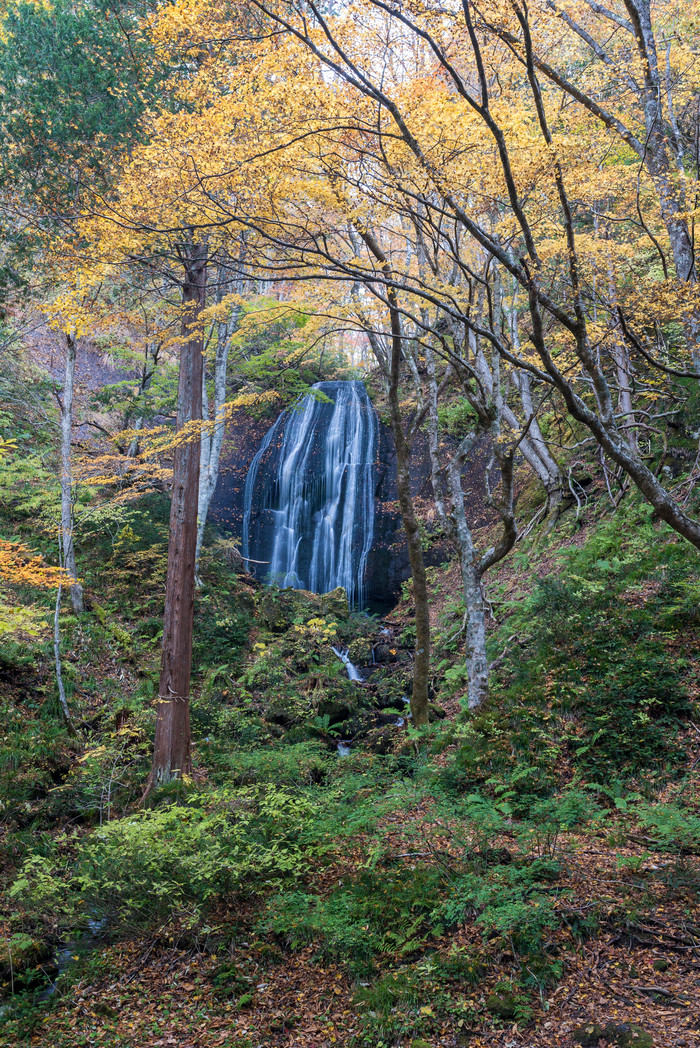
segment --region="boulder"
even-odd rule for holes
[[[348,656],[355,666],[365,666],[371,663],[372,659],[372,651],[370,642],[367,638],[359,637],[352,641],[348,647]]]
[[[572,1037],[575,1043],[583,1048],[596,1048],[604,1034],[604,1029],[598,1024],[591,1022],[572,1030]]]
[[[608,1024],[604,1030],[603,1035],[607,1041],[621,1048],[653,1048],[653,1039],[651,1035],[636,1024],[626,1023]]]
[[[493,993],[487,998],[486,1007],[489,1012],[497,1017],[506,1021],[511,1021],[516,1018],[517,1008],[517,1002],[514,995],[507,991],[502,991],[498,993]]]
[[[333,590],[320,596],[321,613],[325,616],[338,620],[348,619],[349,615],[349,610],[347,594],[345,589],[339,586]]]

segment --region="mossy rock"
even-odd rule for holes
[[[346,590],[342,587],[336,587],[335,589],[325,594],[320,595],[320,602],[322,614],[333,618],[339,620],[347,619],[350,615]]]
[[[515,997],[512,993],[505,991],[506,992],[493,993],[487,998],[486,1005],[487,1010],[493,1015],[505,1021],[511,1021],[516,1018],[517,1008],[517,1002]]]
[[[662,958],[657,958],[653,963],[653,967],[654,971],[663,972],[669,969],[669,962]]]
[[[603,1032],[604,1039],[620,1048],[653,1048],[653,1039],[651,1035],[636,1024],[621,1023],[619,1024],[609,1024]]]
[[[300,591],[290,590],[279,590],[272,588],[267,588],[261,593],[258,603],[258,618],[261,624],[273,633],[284,633],[290,628],[294,620],[302,610],[304,603],[300,598]]]
[[[252,615],[256,607],[256,594],[249,586],[240,585],[235,588],[235,603],[237,611],[246,613]]]
[[[302,590],[290,589],[278,589],[268,586],[258,597],[258,616],[260,623],[273,633],[284,633],[296,622],[318,617],[332,619],[337,621],[349,618],[349,610],[346,591],[340,586],[326,594],[321,595]]]
[[[410,1048],[432,1048],[429,1042],[422,1039],[413,1039],[410,1043]]]
[[[572,1037],[575,1043],[583,1048],[596,1048],[604,1034],[604,1029],[598,1024],[592,1022],[572,1030]]]
[[[351,661],[357,666],[368,665],[371,661],[371,646],[369,641],[365,638],[360,637],[352,641],[348,648],[348,655]]]

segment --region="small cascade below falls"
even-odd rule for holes
[[[364,682],[364,678],[349,658],[349,653],[347,649],[343,649],[333,646],[332,650],[345,666],[349,679],[354,682]]]
[[[366,594],[365,572],[374,534],[374,467],[378,438],[378,419],[362,382],[321,382],[312,387],[327,399],[308,394],[291,409],[284,412],[266,434],[250,466],[245,484],[243,518],[243,556],[259,574],[284,588],[289,587],[323,593],[344,586],[351,607],[363,607]]]

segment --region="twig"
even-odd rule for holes
[[[517,541],[520,542],[526,537],[546,514],[548,506],[548,502],[545,502],[536,512],[530,521],[523,530],[518,533]]]
[[[489,664],[489,672],[499,668],[504,660],[507,653],[512,642],[519,640],[519,635],[513,634],[508,639],[502,653]]]

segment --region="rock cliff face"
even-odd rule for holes
[[[368,585],[370,602],[379,608],[395,603],[402,583],[410,577],[410,566],[397,499],[396,456],[394,441],[390,427],[380,423],[380,432],[375,501],[375,539],[368,563]],[[410,465],[411,489],[420,517],[429,524],[437,521],[432,490],[429,449],[426,437],[420,433],[413,445]],[[483,491],[484,475],[489,456],[488,440],[481,440],[467,463],[463,480],[470,523],[474,528],[489,523],[490,515],[484,511],[483,498],[479,493]],[[428,544],[424,554],[427,566],[439,566],[454,555],[454,549],[446,539]]]
[[[395,447],[390,427],[380,421],[375,474],[375,522],[373,547],[369,556],[367,574],[367,593],[370,606],[380,611],[390,608],[398,597],[401,584],[410,577],[410,569],[397,500]],[[245,481],[251,462],[265,434],[274,421],[274,416],[255,421],[241,412],[233,416],[227,430],[218,485],[210,508],[210,520],[224,530],[241,537],[243,518],[243,504]],[[427,440],[421,434],[415,442],[411,459],[411,481],[412,491],[424,519],[430,522],[435,516],[430,478],[430,462]],[[476,449],[467,465],[464,481],[470,522],[475,526],[486,523],[488,518],[478,493],[483,490],[483,477],[488,459],[488,443],[483,441]],[[430,565],[440,565],[452,555],[449,544],[442,541],[431,545],[426,552],[426,562]],[[260,565],[257,570],[260,577],[264,577],[266,566]]]

